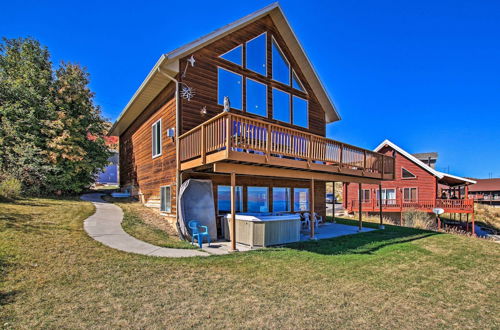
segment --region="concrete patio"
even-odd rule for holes
[[[348,235],[356,234],[360,233],[357,226],[353,226],[335,223],[325,223],[320,225],[315,231],[315,239],[326,239],[331,238]],[[301,241],[305,241],[310,239],[310,235],[308,230],[301,232]],[[367,232],[372,231],[377,229],[363,227],[361,232]]]

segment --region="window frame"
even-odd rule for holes
[[[408,180],[417,179],[417,176],[415,174],[404,167],[401,167],[401,179],[404,180]],[[403,174],[403,170],[404,170],[411,174],[412,175],[414,176],[412,177],[404,177]]]
[[[267,41],[268,40],[267,31],[264,32],[244,42],[244,54],[245,54],[242,67],[251,72],[267,78],[269,74],[268,58],[268,54],[267,49],[268,48]],[[258,38],[263,35],[265,35],[265,73],[264,75],[251,69],[247,66],[248,53],[247,49],[248,43]]]
[[[162,155],[162,128],[162,119],[160,118],[151,125],[152,129],[152,144],[151,148],[152,152],[152,159],[154,159]],[[155,146],[156,138],[155,140],[156,132],[156,125],[159,124],[159,153],[156,154]]]
[[[403,202],[418,202],[418,187],[403,187],[402,190],[402,198]],[[410,199],[405,199],[405,190],[406,190],[409,189],[409,193]],[[411,197],[411,190],[414,189],[415,191],[415,200],[412,200]]]
[[[271,190],[272,198],[272,208],[273,212],[283,212],[285,213],[292,212],[293,207],[292,204],[292,188],[290,187],[276,187],[272,186],[270,190]],[[274,190],[277,189],[285,189],[285,191],[288,195],[288,197],[287,210],[283,211],[275,211],[275,207],[274,202],[275,204],[274,194]]]
[[[234,74],[240,76],[241,80],[241,109],[234,107],[231,104],[230,109],[234,109],[240,111],[244,111],[243,108],[245,108],[244,105],[244,91],[246,87],[244,82],[246,77],[244,75],[237,73],[232,70],[222,66],[218,65],[217,68],[217,105],[222,106],[223,108],[224,105],[219,103],[219,91],[220,93],[219,84],[219,80],[220,76],[219,73],[219,69],[221,69]],[[231,100],[230,98],[230,103],[232,103]]]
[[[293,112],[292,108],[293,94],[289,92],[283,90],[279,88],[273,87],[272,86],[271,91],[272,107],[271,112],[271,116],[272,120],[274,120],[278,122],[284,123],[298,127],[302,127],[301,126],[293,125]],[[289,107],[288,111],[290,120],[289,122],[283,121],[274,117],[274,109],[275,105],[274,98],[274,90],[276,90],[285,94],[287,94],[289,101]]]
[[[273,44],[275,44],[278,50],[282,55],[285,61],[288,65],[289,70],[288,77],[288,83],[284,83],[278,80],[274,79],[274,75],[272,71],[271,72],[271,79],[275,82],[291,87],[293,90],[292,83],[292,71],[293,69],[291,64],[281,47],[277,41],[272,34],[271,39],[271,60],[272,66],[274,69],[274,64],[273,60],[272,51]]]
[[[362,202],[370,202],[371,200],[371,189],[362,189]],[[365,193],[368,192],[368,198],[366,198]]]
[[[242,212],[244,211],[244,196],[245,192],[243,186],[241,185],[236,185],[235,188],[235,195],[238,196],[237,192],[238,188],[241,188],[240,201],[240,210],[238,211],[238,200],[237,197],[235,203],[236,205],[236,212]],[[217,186],[217,201],[216,205],[217,209],[217,214],[221,214],[221,212],[219,208],[219,187],[227,187],[231,188],[231,185],[227,185],[221,184]],[[231,212],[231,210],[227,211],[221,211],[224,212]]]
[[[297,95],[290,93],[291,97],[290,107],[291,109],[291,124],[297,127],[299,127],[309,129],[309,103],[308,99],[303,98]],[[294,108],[294,98],[296,98],[305,101],[306,105],[306,126],[302,126],[294,124],[294,117],[295,119],[294,113],[295,115]]]
[[[303,93],[307,95],[308,94],[307,91],[304,86],[302,82],[299,78],[295,70],[295,69],[292,68],[291,71],[292,71],[291,76],[291,82],[290,87],[295,90]],[[296,79],[300,87],[302,87],[302,90],[298,89],[294,87],[293,86],[293,79],[294,75],[296,78],[298,79]]]
[[[247,186],[246,193],[247,196],[246,201],[246,208],[249,213],[265,213],[270,212],[270,197],[269,193],[270,191],[270,187],[268,186]],[[266,199],[267,211],[258,211],[256,212],[250,211],[249,206],[250,199],[249,198],[249,192],[250,188],[265,188],[266,190],[266,194],[267,198]]]
[[[160,186],[160,212],[163,213],[172,213],[172,185],[163,185],[165,186]],[[162,189],[165,189],[168,188],[168,196],[169,198],[165,200],[165,206],[168,204],[168,209],[163,210],[162,207],[163,202]]]
[[[268,118],[269,112],[268,110],[269,106],[268,101],[268,91],[269,87],[267,83],[263,83],[255,79],[245,76],[245,87],[244,85],[245,93],[245,104],[243,112],[258,116],[265,118]],[[248,88],[247,80],[251,80],[256,83],[264,86],[265,88],[265,111],[266,115],[264,116],[255,113],[250,111],[248,111],[248,92],[247,88]]]
[[[311,189],[309,188],[298,187],[294,187],[292,193],[293,199],[292,208],[292,212],[310,212],[311,210]],[[298,189],[306,189],[308,193],[307,204],[307,209],[305,210],[296,210],[295,207],[296,200],[295,199],[295,191]]]
[[[247,45],[240,44],[220,55],[217,57],[234,65],[236,65],[242,67],[246,67],[243,62],[244,56],[244,47]],[[225,55],[231,52],[237,48],[240,47],[241,47],[241,60],[242,64],[239,64],[235,62],[233,62],[222,57]]]

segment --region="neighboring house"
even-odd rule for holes
[[[362,185],[361,198],[361,210],[367,212],[379,212],[381,205],[383,213],[400,213],[409,209],[417,209],[427,212],[432,212],[434,208],[441,208],[448,213],[471,214],[474,210],[473,201],[468,194],[470,187],[476,181],[456,176],[438,171],[401,148],[389,140],[384,140],[374,151],[395,157],[395,179],[391,181],[385,181],[381,183],[382,199],[382,206],[379,202],[379,185]],[[344,207],[350,212],[356,212],[360,210],[358,188],[351,184],[344,184]],[[429,158],[428,154],[425,158]]]
[[[180,185],[188,179],[207,179],[213,184],[214,206],[217,215],[232,212],[274,213],[287,212],[292,213],[314,211],[325,217],[325,183],[337,181],[372,183],[377,184],[384,179],[393,179],[394,160],[391,155],[384,155],[325,138],[327,124],[340,120],[340,116],[278,5],[273,4],[162,56],[127,105],[109,133],[120,137],[120,186],[138,196],[147,205],[157,207],[168,219],[177,219],[178,195]]]
[[[119,156],[117,151],[112,151],[112,155],[109,157],[108,162],[109,160],[109,165],[105,167],[103,171],[99,173],[97,177],[96,184],[100,184],[117,185],[119,181],[118,180],[118,173]]]
[[[496,205],[500,205],[500,178],[494,178],[490,179],[473,179],[478,182],[469,188],[469,192],[476,202],[484,204]]]
[[[438,157],[438,153],[434,152],[430,152],[426,153],[416,153],[412,154],[413,156],[425,164],[429,166],[434,169],[435,169],[436,164]]]

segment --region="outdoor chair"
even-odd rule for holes
[[[210,236],[208,231],[208,227],[200,224],[200,222],[195,220],[191,220],[188,224],[188,226],[191,230],[192,242],[193,245],[196,237],[200,248],[202,248],[203,240],[204,237],[207,237],[207,241],[209,246],[210,246],[211,242]],[[200,228],[205,230],[201,232]]]
[[[324,222],[324,221],[323,217],[319,215],[316,213],[314,213],[315,222],[316,228],[317,228],[320,223],[323,224]]]
[[[310,214],[306,212],[301,215],[301,216],[303,219],[302,223],[301,221],[302,227],[306,227],[304,228],[309,229],[310,227]]]

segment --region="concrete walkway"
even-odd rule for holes
[[[135,238],[126,233],[122,228],[121,223],[123,219],[123,212],[121,208],[111,203],[106,202],[101,198],[102,194],[96,193],[86,194],[81,196],[81,200],[92,202],[96,208],[96,212],[84,221],[84,228],[88,235],[98,241],[105,245],[115,249],[127,252],[151,256],[176,258],[183,257],[208,256],[211,254],[202,251],[186,249],[180,249],[159,247],[142,241]]]

